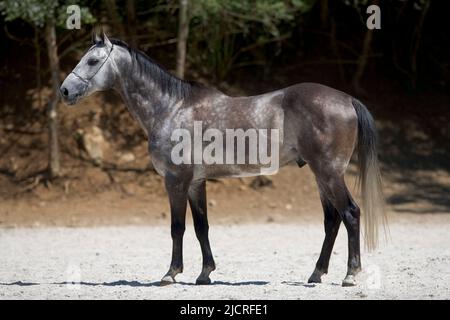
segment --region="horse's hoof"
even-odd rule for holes
[[[321,283],[321,277],[320,277],[316,275],[313,275],[308,279],[308,283]]]
[[[321,283],[321,275],[323,275],[319,272],[315,270],[311,276],[309,277],[308,282],[309,283]]]
[[[166,286],[172,284],[176,283],[175,282],[175,279],[171,276],[170,275],[166,275],[165,278],[164,276],[160,282],[160,286]]]
[[[196,281],[196,285],[207,285],[211,284],[211,279],[208,277],[198,277]]]
[[[355,276],[351,275],[347,275],[343,281],[342,284],[343,287],[347,287],[356,286],[357,282],[356,284]]]

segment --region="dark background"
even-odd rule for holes
[[[450,207],[449,161],[450,121],[450,32],[447,24],[449,11],[443,1],[420,0],[391,1],[291,0],[257,1],[191,0],[189,4],[189,26],[185,78],[216,87],[231,95],[250,95],[270,91],[300,82],[319,82],[352,94],[364,102],[375,116],[380,134],[380,157],[384,174],[391,183],[402,185],[401,192],[388,192],[387,202],[394,205],[422,200],[431,205],[416,212],[448,212]],[[44,17],[42,26],[27,18],[8,19],[6,15],[0,15],[0,93],[0,197],[17,200],[39,196],[50,191],[67,195],[68,181],[89,179],[90,184],[80,183],[70,190],[90,193],[116,187],[126,193],[117,181],[134,181],[138,175],[147,178],[154,174],[146,156],[145,137],[116,94],[97,94],[87,99],[80,111],[70,111],[58,103],[59,119],[58,140],[60,144],[61,172],[55,177],[48,176],[47,107],[52,98],[51,73],[44,30],[49,18]],[[55,25],[61,81],[89,46],[93,27],[101,27],[111,37],[119,38],[139,48],[171,71],[176,69],[179,1],[108,0],[79,3],[90,14],[79,30],[65,30],[64,25],[64,10],[54,9]],[[84,149],[81,135],[92,126],[100,127],[108,141],[111,151],[100,165],[88,157]],[[368,30],[366,26],[366,6],[377,3],[381,9],[381,30]],[[132,151],[139,159],[123,166],[114,156],[125,150]],[[98,178],[89,167],[106,172],[107,179]],[[54,1],[58,8],[65,8],[65,1]]]

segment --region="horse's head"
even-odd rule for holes
[[[78,102],[78,100],[95,92],[110,89],[114,81],[114,64],[111,55],[114,46],[103,32],[102,35],[93,35],[93,46],[89,49],[69,75],[65,79],[60,88],[60,93],[63,100],[66,104],[72,105]]]

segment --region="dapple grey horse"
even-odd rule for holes
[[[175,144],[171,136],[174,130],[183,128],[192,133],[194,121],[201,121],[204,127],[225,131],[230,128],[241,129],[259,128],[279,130],[279,166],[294,162],[300,167],[308,164],[315,175],[324,212],[325,237],[321,252],[309,282],[320,283],[322,275],[327,273],[331,253],[341,222],[345,225],[348,235],[348,270],[342,286],[356,285],[355,275],[361,270],[360,249],[360,210],[348,190],[344,180],[344,174],[353,153],[357,151],[364,212],[364,226],[366,245],[369,250],[377,246],[379,225],[385,223],[380,174],[377,157],[375,124],[372,116],[361,102],[347,94],[323,85],[312,83],[302,83],[261,95],[245,97],[231,97],[219,91],[199,84],[178,79],[140,51],[131,48],[121,40],[109,39],[103,34],[93,36],[94,43],[59,88],[63,101],[70,105],[76,104],[80,99],[98,91],[113,89],[120,93],[129,110],[146,133],[152,162],[156,171],[164,177],[171,208],[171,234],[173,242],[172,258],[169,270],[161,281],[162,285],[174,283],[176,274],[183,272],[182,250],[187,202],[191,206],[196,235],[200,243],[203,260],[202,272],[197,279],[196,284],[211,284],[210,273],[216,268],[208,237],[209,226],[207,217],[206,182],[209,178],[259,175],[262,164],[223,164],[187,163],[175,164],[170,157]]]

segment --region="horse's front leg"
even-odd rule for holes
[[[171,214],[171,235],[173,243],[172,254],[172,258],[169,270],[165,276],[161,279],[161,285],[167,285],[175,282],[175,276],[179,273],[183,272],[183,257],[182,253],[183,239],[185,228],[185,222],[187,202],[187,194],[190,181],[187,179],[177,177],[170,175],[166,175],[165,182],[166,189],[169,197]]]
[[[207,216],[206,186],[206,181],[201,181],[192,183],[188,192],[188,197],[192,212],[196,236],[200,243],[203,260],[203,265],[201,273],[197,279],[195,284],[210,284],[211,281],[209,276],[211,272],[215,270],[215,264],[211,250],[209,241],[208,232],[209,228]]]

